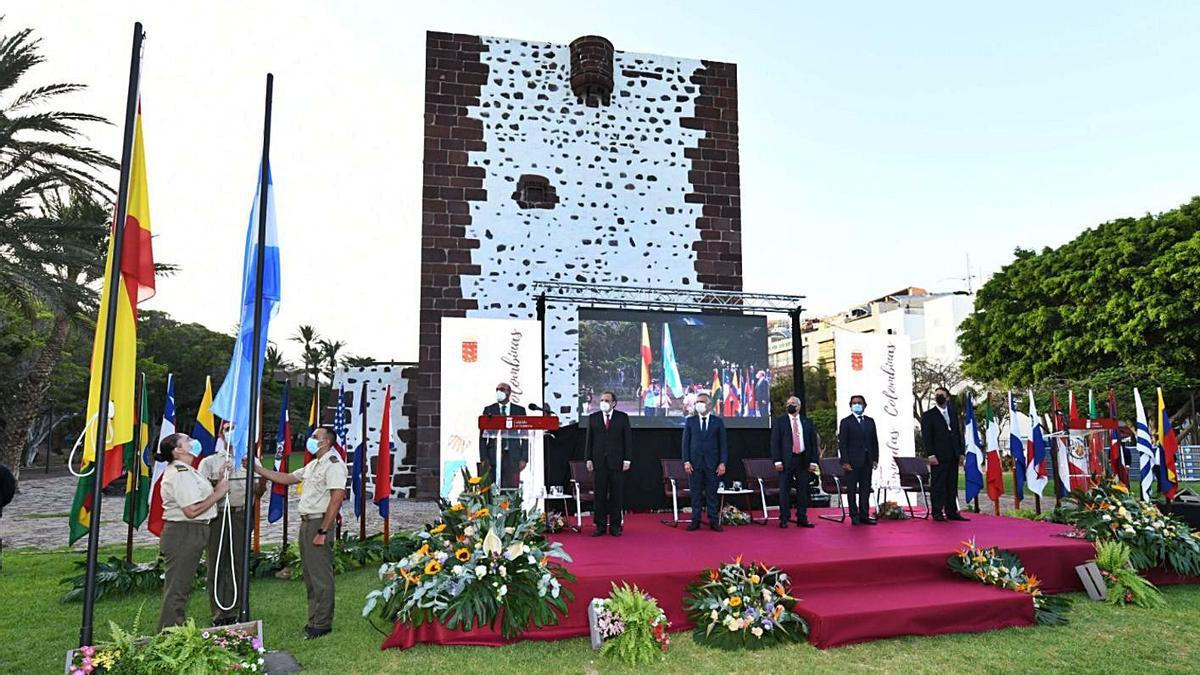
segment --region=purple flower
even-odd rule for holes
[[[85,657],[89,658],[94,656],[95,650],[94,646],[89,645],[81,648],[81,654]]]
[[[764,618],[762,622],[762,626],[765,630],[769,631],[773,629],[773,622],[769,619]]]
[[[262,650],[263,646],[262,641],[258,637],[254,637],[251,642],[252,646],[255,650]]]

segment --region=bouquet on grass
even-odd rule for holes
[[[957,573],[985,584],[1025,593],[1031,596],[1035,611],[1035,619],[1038,625],[1059,625],[1068,623],[1065,613],[1069,606],[1069,600],[1058,596],[1050,596],[1043,593],[1040,587],[1040,582],[1035,576],[1027,574],[1021,561],[1015,553],[994,547],[980,548],[972,539],[963,543],[959,551],[948,559],[949,567]]]
[[[735,506],[731,504],[727,504],[720,512],[720,518],[723,523],[735,526],[748,525],[751,521],[751,516],[747,513],[739,509]]]
[[[1106,602],[1120,606],[1132,604],[1145,608],[1159,607],[1165,605],[1165,599],[1159,590],[1150,582],[1140,576],[1130,563],[1130,549],[1127,544],[1117,541],[1100,541],[1095,543],[1096,553],[1095,561],[1105,582],[1107,589]]]
[[[72,651],[67,671],[71,675],[85,675],[137,673],[176,673],[184,675],[216,673],[264,673],[264,647],[258,635],[231,628],[199,629],[191,618],[184,625],[167,628],[151,638],[138,638],[138,630],[141,614],[140,608],[132,627],[127,631],[111,622],[109,643],[85,646]]]
[[[1121,541],[1129,546],[1131,563],[1138,571],[1164,564],[1179,574],[1188,575],[1200,575],[1200,533],[1192,533],[1186,523],[1174,517],[1164,515],[1154,504],[1139,501],[1120,483],[1110,482],[1095,487],[1086,492],[1074,491],[1069,497],[1079,505],[1071,514],[1071,523],[1091,541]]]
[[[807,634],[807,625],[802,618],[791,610],[791,605],[798,600],[791,596],[789,577],[780,570],[761,563],[744,564],[740,555],[732,562],[703,572],[698,580],[689,585],[683,602],[690,619],[695,625],[694,638],[698,643],[725,649],[754,649],[803,640]]]
[[[515,638],[533,625],[540,627],[558,623],[573,595],[564,584],[575,580],[562,563],[571,560],[560,543],[547,541],[543,516],[534,510],[523,511],[517,497],[511,499],[496,494],[489,482],[463,469],[464,490],[454,502],[444,506],[440,519],[414,535],[420,547],[397,562],[383,564],[378,572],[384,586],[368,593],[362,616],[375,612],[384,620],[417,626],[435,621],[451,629],[468,630],[485,624],[494,627],[499,620],[501,633],[505,639]]]
[[[663,610],[659,608],[657,601],[637,587],[624,584],[618,586],[613,582],[611,594],[607,599],[593,601],[598,632],[603,641],[600,650],[601,654],[619,659],[630,665],[649,664],[663,659],[670,643],[667,631],[670,625]]]

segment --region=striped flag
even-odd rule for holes
[[[217,438],[215,420],[213,412],[213,396],[211,382],[211,376],[206,377],[204,392],[192,431],[191,436],[201,443],[201,452],[199,456],[193,458],[193,466],[198,467],[200,462],[206,457],[215,453],[217,449]]]
[[[642,391],[645,392],[650,388],[650,368],[652,359],[652,355],[647,323],[642,322],[641,361],[641,378],[640,382]]]
[[[1041,496],[1048,481],[1045,465],[1047,457],[1047,448],[1041,421],[1038,416],[1033,391],[1029,390],[1029,414],[1031,422],[1030,443],[1031,450],[1026,467],[1026,482],[1031,492]]]
[[[151,492],[149,506],[149,512],[147,529],[156,536],[160,536],[164,525],[163,506],[161,492],[161,480],[165,471],[169,467],[169,462],[155,462],[151,480]],[[173,378],[173,374],[168,374],[166,396],[158,441],[155,445],[157,449],[164,439],[176,433],[176,413]]]
[[[354,514],[356,518],[360,517],[362,510],[365,506],[366,500],[365,480],[366,468],[367,440],[365,433],[360,437],[360,443],[355,450],[352,469],[351,487],[354,494]],[[367,383],[364,379],[358,401],[358,416],[356,420],[365,431],[365,425],[361,422],[365,419],[367,412]]]
[[[990,394],[985,400],[985,416],[988,420],[988,425],[985,436],[987,444],[986,478],[988,495],[991,500],[997,501],[999,497],[1005,493],[1003,477],[1003,471],[1001,457],[1001,446],[999,438],[999,421],[992,411],[990,404]]]
[[[392,472],[391,459],[392,449],[390,419],[391,397],[389,384],[382,402],[382,410],[379,451],[376,464],[377,468],[375,477],[373,501],[378,505],[380,516],[386,520],[389,516],[389,507],[392,484]]]
[[[678,398],[684,396],[684,391],[673,346],[669,324],[663,323],[663,351],[664,387],[668,388],[673,397]]]
[[[289,408],[289,385],[285,381],[285,386],[282,396],[281,410],[276,440],[275,459],[275,472],[288,473],[288,460],[292,450],[292,444]],[[273,483],[268,509],[268,522],[273,523],[282,517],[285,503],[288,497],[288,488],[287,484]]]
[[[1155,461],[1155,453],[1142,400],[1138,390],[1135,386],[1134,393],[1136,416],[1136,435],[1138,454],[1138,475],[1141,493],[1143,501],[1149,501],[1154,480],[1153,469]]]
[[[1008,396],[1009,413],[1010,417],[1009,449],[1014,462],[1014,485],[1015,497],[1019,500],[1024,494],[1026,474],[1026,462],[1025,443],[1021,436],[1019,413],[1015,396],[1009,391]]]
[[[1114,477],[1125,485],[1129,485],[1129,477],[1120,440],[1119,428],[1112,431],[1110,437],[1110,466]],[[1110,387],[1108,405],[1110,419],[1118,420],[1115,391]]]
[[[1176,457],[1178,449],[1178,442],[1170,420],[1170,416],[1166,408],[1161,387],[1157,388],[1158,406],[1159,445],[1160,453],[1158,460],[1158,480],[1160,493],[1169,500],[1173,500],[1177,492],[1179,482],[1176,472]]]
[[[334,426],[336,442],[335,447],[344,463],[346,457],[347,436],[346,415],[344,384],[339,385],[338,398],[334,420]]]
[[[126,481],[125,502],[122,522],[133,525],[135,529],[140,527],[146,519],[148,514],[151,474],[151,467],[153,463],[154,445],[150,437],[148,420],[149,416],[148,398],[144,376],[141,388],[141,401],[139,417],[139,430],[138,437],[142,447],[131,451],[127,463],[130,468]]]
[[[984,485],[984,455],[974,408],[973,396],[968,392],[964,436],[966,451],[964,471],[966,500],[970,502],[977,498]]]

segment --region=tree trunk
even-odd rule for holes
[[[28,432],[35,419],[42,411],[51,382],[51,374],[57,364],[70,333],[71,323],[69,314],[56,315],[48,340],[23,385],[17,393],[7,416],[7,428],[0,442],[0,462],[7,464],[16,478],[19,478]]]

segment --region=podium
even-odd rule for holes
[[[488,415],[479,415],[478,422],[479,431],[484,433],[489,432],[496,433],[498,441],[502,441],[504,433],[512,433],[527,436],[532,433],[541,433],[558,430],[560,426],[559,417],[552,415],[528,415],[514,416]],[[502,448],[497,447],[496,456],[496,464],[492,478],[498,490],[503,490],[502,466],[503,458]],[[542,470],[540,459],[535,457],[531,454],[529,464],[530,470]],[[519,480],[517,490],[521,490]],[[523,494],[521,501],[525,501]]]

